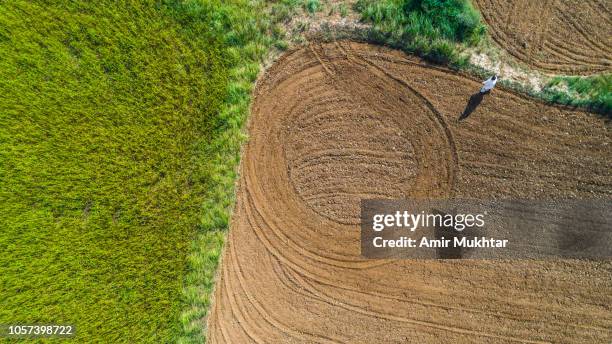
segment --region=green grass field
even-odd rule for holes
[[[191,268],[187,257],[192,254],[194,241],[203,228],[207,194],[215,183],[206,146],[215,140],[216,114],[226,105],[231,79],[231,64],[226,43],[214,40],[215,33],[209,30],[210,17],[199,18],[198,25],[182,22],[190,9],[172,4],[147,3],[89,2],[54,4],[24,1],[0,2],[0,193],[0,323],[69,323],[77,326],[77,342],[171,342],[185,334],[179,315],[187,308],[184,281]],[[208,2],[211,9],[218,2]]]

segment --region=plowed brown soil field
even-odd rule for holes
[[[550,72],[568,74],[589,74],[612,70],[612,3],[608,0],[544,0],[540,1],[526,0],[475,0],[489,28],[489,32],[494,40],[516,58],[534,67]]]
[[[612,343],[612,265],[611,261],[547,260],[486,261],[398,260],[367,260],[360,258],[359,203],[361,198],[398,198],[414,196],[481,198],[608,198],[612,196],[612,133],[603,119],[587,113],[557,108],[499,89],[469,105],[475,109],[464,121],[458,121],[470,98],[481,86],[479,81],[439,68],[429,67],[398,52],[366,44],[336,41],[286,53],[258,83],[249,125],[250,139],[244,150],[236,205],[222,261],[208,328],[209,343]]]

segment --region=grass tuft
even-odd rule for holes
[[[322,6],[319,0],[305,0],[304,5],[305,10],[309,13],[312,14],[313,14],[322,10]]]
[[[338,10],[341,17],[344,18],[348,16],[348,8],[346,4],[344,3],[343,3],[338,6]]]

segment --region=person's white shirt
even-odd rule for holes
[[[485,85],[481,88],[480,92],[483,93],[488,91],[494,88],[498,79],[496,74],[490,78],[486,80],[482,83]]]

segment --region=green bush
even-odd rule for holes
[[[414,15],[423,16],[430,19],[430,24],[432,28],[438,28],[440,36],[453,41],[462,42],[466,40],[483,27],[480,21],[480,17],[477,11],[465,1],[461,0],[408,0],[404,2],[402,9],[406,15]]]
[[[466,61],[460,58],[458,53],[457,44],[464,44],[470,46],[476,45],[484,36],[486,30],[476,9],[466,0],[359,0],[356,5],[356,9],[360,12],[363,20],[373,24],[373,32],[372,37],[384,37],[380,42],[414,53],[438,63],[462,64]]]

